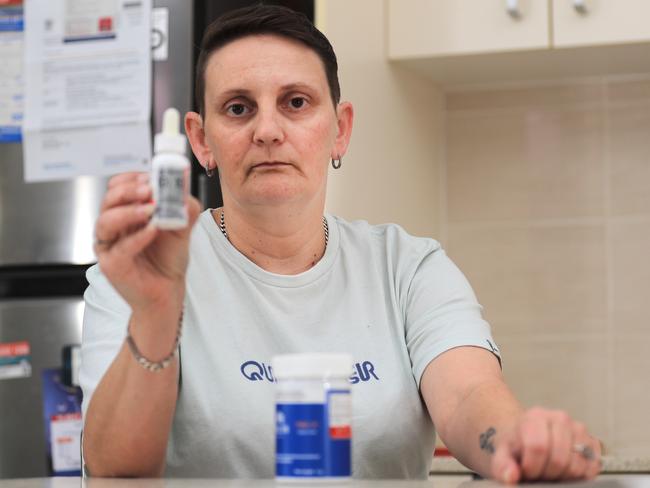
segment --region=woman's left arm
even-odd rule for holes
[[[565,412],[541,408],[523,409],[505,383],[496,356],[489,351],[478,347],[456,347],[441,354],[426,367],[421,379],[420,390],[441,439],[458,460],[484,477],[510,483],[526,480],[573,480],[594,478],[600,471],[600,442],[588,433],[584,425],[572,419]]]

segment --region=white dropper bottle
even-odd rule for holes
[[[186,156],[186,137],[179,132],[180,114],[175,108],[167,108],[163,114],[162,131],[154,136],[154,156],[152,161],[151,180],[155,208],[152,219],[153,224],[160,229],[170,230],[185,228],[188,224],[188,217],[186,205],[187,194],[189,193],[189,176],[190,164]]]

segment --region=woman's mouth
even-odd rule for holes
[[[267,170],[280,169],[284,167],[290,166],[290,164],[279,161],[267,161],[261,162],[256,164],[251,167],[251,170]]]

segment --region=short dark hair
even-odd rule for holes
[[[197,107],[203,116],[205,108],[205,71],[210,55],[216,50],[233,41],[247,36],[267,34],[280,36],[300,42],[314,51],[322,61],[327,79],[331,96],[334,106],[338,104],[340,97],[340,87],[337,74],[338,68],[336,56],[330,42],[312,23],[305,15],[283,6],[258,4],[251,6],[233,10],[219,17],[207,27],[202,40],[200,53],[197,61],[195,77],[195,94]]]

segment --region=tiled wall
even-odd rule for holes
[[[504,355],[504,375],[524,404],[563,408],[589,425],[612,453],[650,454],[650,78],[638,78],[447,93],[446,105],[446,156],[444,175],[445,210],[443,236],[448,253],[466,274],[477,294]]]
[[[386,43],[386,13],[380,1],[372,0],[318,0],[316,4],[316,23],[331,41],[338,58],[342,99],[353,102],[355,113],[351,142],[339,171],[330,169],[327,193],[327,211],[350,220],[363,219],[373,223],[398,222],[412,234],[436,236],[439,223],[432,209],[439,207],[439,195],[431,189],[440,185],[439,174],[443,156],[444,93],[425,78],[408,70],[394,66],[386,62],[384,47]]]

